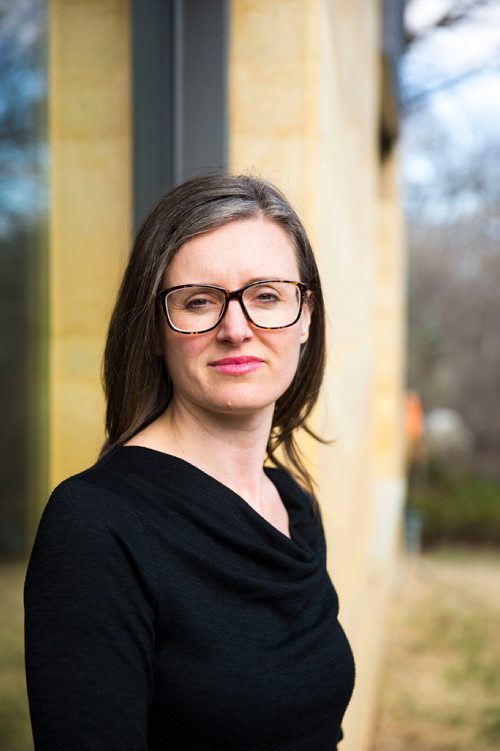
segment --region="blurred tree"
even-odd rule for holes
[[[405,44],[407,48],[412,44],[416,42],[422,41],[423,37],[433,32],[437,29],[450,28],[464,21],[468,21],[478,10],[489,9],[495,4],[497,4],[497,0],[450,0],[444,3],[440,2],[427,3],[427,7],[433,6],[433,17],[426,23],[418,28],[413,27],[411,22],[406,25],[405,34]],[[411,0],[407,1],[407,15],[411,15],[412,7],[423,6],[422,0]]]
[[[29,458],[37,426],[31,397],[39,377],[38,364],[34,355],[41,317],[44,313],[39,298],[39,281],[42,271],[45,218],[48,200],[46,102],[47,95],[46,63],[47,6],[45,0],[0,0],[0,333],[2,344],[0,351],[0,391],[2,422],[0,437],[0,554],[17,554],[23,552],[26,542],[25,533],[30,475],[33,470]]]
[[[409,385],[421,393],[427,410],[440,406],[451,407],[463,415],[473,434],[476,464],[500,473],[500,241],[500,129],[494,124],[500,122],[500,57],[492,52],[500,49],[500,4],[477,1],[453,3],[431,26],[423,26],[421,32],[409,33],[409,44],[401,70],[403,97],[407,102],[403,127],[403,157],[405,174],[409,251]],[[482,46],[477,41],[477,32],[490,23]],[[486,58],[488,63],[481,68],[479,61]]]
[[[439,33],[443,31],[453,31],[459,28],[473,24],[479,28],[483,25],[486,29],[491,22],[492,15],[498,10],[499,5],[498,0],[441,0],[437,2],[433,0],[407,0],[405,16],[404,43],[406,54],[418,48],[433,47]],[[411,75],[407,76],[403,88],[402,104],[405,111],[420,106],[426,106],[428,98],[446,89],[450,89],[476,76],[483,76],[486,69],[500,71],[500,39],[497,46],[479,62],[465,62],[455,70],[443,69],[435,60],[429,59],[424,76],[419,73],[412,81]]]

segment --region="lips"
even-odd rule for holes
[[[263,362],[260,358],[249,356],[242,356],[238,357],[234,357],[224,358],[210,363],[210,366],[219,372],[230,375],[238,375],[247,373],[257,369],[261,366]]]

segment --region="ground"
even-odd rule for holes
[[[462,550],[444,550],[409,559],[403,566],[388,618],[387,638],[379,701],[379,708],[371,751],[491,751],[500,749],[500,642],[497,637],[500,612],[500,551]]]
[[[33,747],[29,722],[29,715],[26,694],[24,672],[23,622],[22,591],[25,569],[25,564],[4,564],[0,565],[0,750],[5,751],[32,751]]]

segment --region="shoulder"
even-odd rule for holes
[[[44,581],[60,582],[62,577],[78,583],[80,589],[84,578],[90,576],[95,583],[98,578],[100,587],[104,581],[122,578],[130,582],[139,571],[152,592],[157,590],[158,568],[157,556],[146,529],[130,498],[105,487],[96,480],[95,470],[92,468],[61,482],[52,492],[41,516],[31,553],[26,582],[27,591],[32,591]]]
[[[283,468],[270,466],[272,467],[266,467],[266,472],[275,485],[279,488],[280,492],[285,491],[287,495],[293,497],[297,503],[301,503],[305,507],[313,508],[314,504],[314,500],[311,496],[296,479],[291,472]]]
[[[42,513],[37,533],[36,541],[39,545],[44,541],[54,545],[59,541],[67,545],[70,540],[74,544],[92,543],[98,540],[102,542],[124,540],[129,544],[146,548],[149,544],[142,520],[133,502],[133,494],[124,482],[120,482],[120,473],[113,468],[111,462],[105,459],[86,470],[63,481],[53,490]]]
[[[302,487],[294,476],[287,470],[283,468],[273,467],[267,467],[266,472],[277,488],[281,496],[288,507],[292,506],[301,511],[322,527],[322,521],[321,510],[315,498]]]
[[[42,515],[42,522],[57,517],[61,518],[70,517],[75,520],[91,520],[96,525],[122,519],[128,516],[134,517],[133,510],[126,495],[117,491],[99,481],[99,476],[94,473],[94,467],[79,474],[66,479],[54,488],[49,498]]]
[[[117,447],[101,458],[93,465],[85,470],[66,479],[57,485],[50,496],[43,516],[69,513],[77,517],[86,517],[90,515],[97,520],[123,519],[125,517],[137,515],[137,499],[146,482],[147,474],[143,466],[134,459],[134,455],[129,453],[125,455],[121,447]]]

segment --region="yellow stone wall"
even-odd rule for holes
[[[103,401],[100,383],[100,367],[105,334],[122,261],[130,245],[131,221],[131,188],[130,21],[129,3],[125,0],[51,0],[49,45],[50,105],[51,201],[49,243],[50,344],[49,363],[49,483],[51,488],[61,479],[94,463],[103,437]]]
[[[336,443],[323,447],[307,442],[305,449],[318,482],[329,551],[329,568],[340,597],[340,618],[351,640],[357,663],[356,689],[344,723],[344,751],[364,751],[370,740],[381,652],[385,606],[394,576],[398,551],[400,510],[403,496],[402,451],[403,326],[404,316],[403,244],[396,153],[381,165],[378,147],[380,93],[380,60],[381,6],[377,0],[237,0],[231,2],[230,97],[230,165],[237,170],[253,169],[277,183],[293,201],[311,234],[322,276],[329,319],[328,341],[329,357],[323,394],[315,415],[315,428]]]

